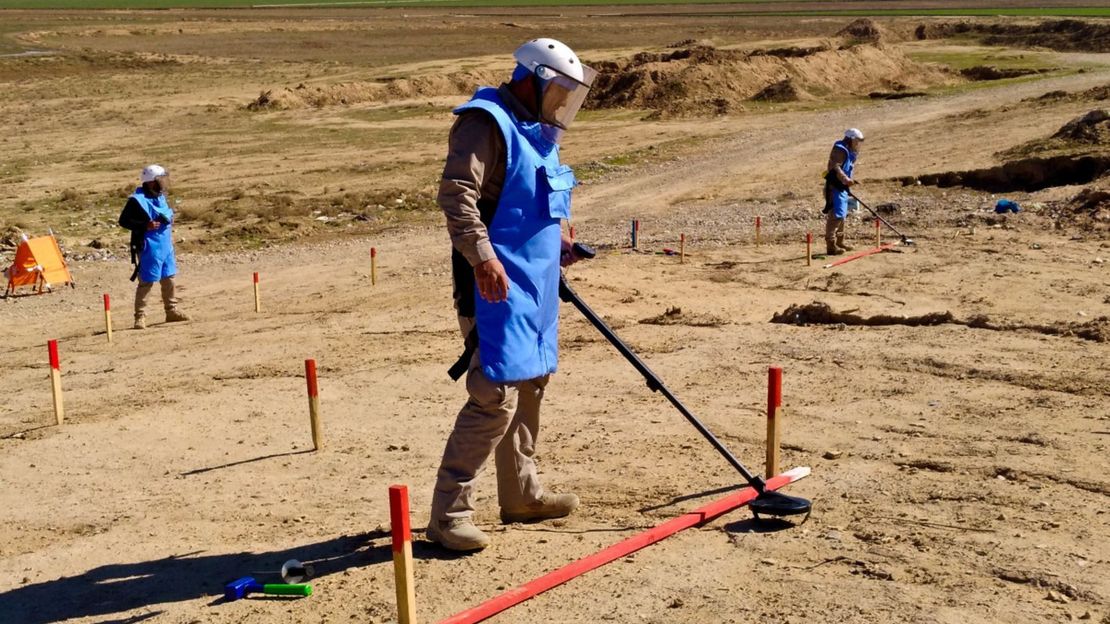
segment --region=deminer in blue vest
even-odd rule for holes
[[[825,207],[823,211],[827,216],[825,237],[828,255],[839,255],[852,249],[844,240],[844,223],[848,213],[849,194],[848,189],[859,182],[852,176],[864,138],[863,133],[855,128],[849,128],[843,138],[835,142],[831,150],[825,175]]]
[[[130,247],[132,263],[136,265],[132,280],[139,279],[135,301],[134,329],[146,329],[146,302],[155,282],[160,283],[166,322],[188,321],[189,317],[179,310],[175,290],[176,264],[172,238],[173,212],[168,203],[165,194],[168,189],[168,174],[162,166],[153,164],[143,169],[140,176],[141,184],[128,199],[119,219],[119,225],[131,231]]]
[[[456,109],[438,201],[445,214],[451,240],[455,303],[466,350],[451,376],[465,374],[469,398],[458,414],[445,448],[434,491],[427,537],[445,548],[458,551],[480,550],[489,544],[489,537],[472,522],[474,489],[489,455],[494,454],[501,519],[504,523],[537,521],[569,515],[578,505],[577,495],[546,491],[539,482],[534,458],[541,404],[548,378],[557,369],[560,267],[578,261],[569,238],[562,233],[562,221],[570,218],[571,191],[577,183],[571,168],[559,162],[559,142],[584,100],[597,72],[582,65],[575,53],[560,41],[542,38],[524,43],[514,54],[517,65],[510,81],[497,88],[480,87],[470,101]]]

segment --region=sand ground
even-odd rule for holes
[[[1000,220],[988,220],[996,196],[971,190],[900,186],[893,177],[997,165],[996,152],[1046,135],[1096,104],[1079,100],[1038,106],[1023,100],[1053,90],[1079,91],[1108,83],[1110,57],[1039,52],[1061,66],[1081,63],[1085,70],[905,100],[759,110],[725,117],[650,121],[617,113],[589,115],[568,141],[564,158],[581,165],[655,146],[664,154],[602,169],[575,193],[576,235],[601,247],[599,258],[568,270],[572,285],[745,463],[762,470],[766,368],[784,367],[784,466],[811,466],[814,474],[789,489],[816,504],[808,523],[788,530],[764,531],[742,509],[581,577],[493,619],[497,622],[1110,622],[1109,347],[1106,342],[1032,329],[994,330],[951,324],[923,327],[770,324],[771,315],[814,300],[860,314],[986,316],[994,322],[1064,328],[1110,315],[1110,239],[1037,208],[1076,194],[1077,186],[1008,194],[1028,209]],[[6,172],[3,211],[34,219],[20,199],[74,187],[91,199],[72,224],[55,227],[76,251],[95,235],[111,242],[112,259],[72,261],[78,288],[1,301],[0,455],[0,620],[7,622],[394,622],[387,487],[398,482],[410,486],[414,528],[424,527],[436,465],[465,390],[444,374],[460,348],[450,297],[447,235],[432,212],[372,219],[363,233],[329,236],[326,228],[280,243],[196,243],[208,226],[183,222],[180,284],[191,323],[130,330],[125,235],[109,228],[135,152],[151,159],[189,153],[175,169],[181,200],[213,206],[241,184],[323,197],[322,187],[416,192],[433,184],[454,97],[421,99],[428,108],[404,124],[374,104],[249,115],[241,108],[264,88],[290,84],[310,63],[254,61],[229,52],[174,71],[173,97],[142,93],[121,67],[11,78],[5,111],[28,115],[6,142],[27,166]],[[563,306],[561,361],[546,398],[539,459],[546,485],[581,496],[582,510],[562,522],[501,526],[492,479],[484,480],[476,521],[493,535],[494,547],[470,557],[449,557],[416,536],[417,610],[432,622],[722,495],[739,477],[571,307]],[[831,269],[804,263],[804,232],[821,232],[817,177],[836,132],[851,124],[868,131],[861,196],[901,206],[891,219],[918,243]],[[277,568],[291,556],[316,564],[315,595],[299,600],[218,601],[224,581]],[[312,452],[303,374],[306,357],[318,362],[325,448]],[[45,341],[60,340],[67,422],[53,427]],[[110,51],[144,35],[95,35],[105,25],[49,25],[42,30],[87,29],[91,48]],[[144,150],[128,129],[145,115],[164,128],[158,149]],[[370,72],[348,59],[317,67],[323,83]],[[229,31],[273,32],[281,24],[227,14]],[[116,303],[114,343],[105,341],[100,300],[107,291]],[[869,219],[853,217],[849,234],[860,245],[875,236]],[[674,38],[663,16],[638,31],[645,39]],[[628,220],[642,220],[640,251],[628,250]],[[795,38],[826,36],[831,22],[781,34]],[[250,276],[261,273],[263,313],[254,313]],[[655,252],[674,247],[687,234],[688,262]],[[370,285],[369,247],[379,250],[378,284]],[[764,244],[754,245],[752,222],[762,216]],[[327,133],[373,135],[366,144]],[[71,45],[73,32],[39,40]],[[665,324],[649,321],[676,307]],[[54,92],[31,107],[27,97]]]

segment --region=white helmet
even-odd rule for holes
[[[538,38],[525,43],[516,50],[513,55],[518,64],[530,72],[542,82],[538,95],[539,121],[562,130],[566,130],[584,101],[597,72],[591,68],[582,64],[575,53],[565,44],[551,38]]]
[[[864,136],[862,132],[856,128],[850,128],[845,131],[844,138],[851,139],[864,140]]]
[[[549,80],[555,77],[553,70],[587,86],[591,83],[586,78],[583,67],[576,54],[566,45],[554,39],[546,38],[537,38],[525,43],[514,52],[514,59],[542,79]]]
[[[146,167],[142,170],[140,178],[143,183],[151,182],[158,178],[166,176],[167,172],[161,165],[153,164]]]

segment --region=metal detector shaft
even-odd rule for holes
[[[849,189],[848,194],[855,199],[865,208],[904,241],[910,240],[905,235],[900,232],[890,223],[878,213],[867,205],[864,201],[859,198]]]
[[[645,379],[650,390],[660,392],[713,446],[743,477],[751,487],[761,494],[765,492],[766,485],[763,479],[752,474],[715,436],[695,415],[691,413],[665,385],[662,381],[566,283],[565,278],[561,277],[559,289],[560,299],[575,306],[585,317],[632,365]]]

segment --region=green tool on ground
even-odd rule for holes
[[[270,595],[308,596],[312,594],[312,586],[307,584],[289,584],[281,583],[263,584],[259,583],[251,576],[241,578],[226,585],[224,597],[228,600],[238,600],[251,593],[260,593]]]

